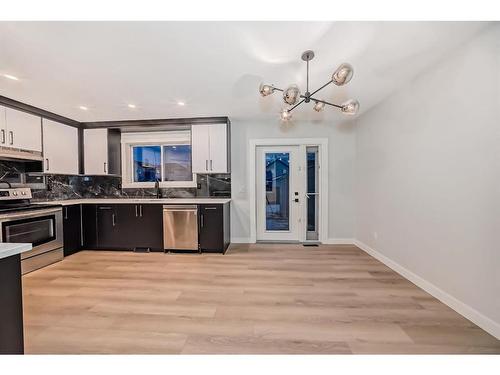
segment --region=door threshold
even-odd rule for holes
[[[294,240],[257,240],[256,243],[259,244],[300,244],[300,241]]]

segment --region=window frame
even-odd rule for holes
[[[192,173],[192,181],[164,181],[164,146],[183,146],[187,145],[192,146],[191,139],[191,133],[188,129],[187,131],[169,131],[141,133],[122,133],[121,147],[122,149],[122,188],[154,188],[156,182],[134,182],[134,164],[132,148],[138,146],[160,146],[161,173],[161,179],[158,185],[163,188],[176,187],[186,187],[188,188],[197,186],[197,178],[196,173]]]

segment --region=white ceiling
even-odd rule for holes
[[[462,22],[160,22],[0,22],[0,95],[25,102],[79,121],[90,121],[207,116],[228,116],[232,119],[253,119],[277,118],[282,102],[277,94],[267,98],[259,98],[258,86],[261,81],[281,87],[296,82],[303,91],[305,84],[305,64],[299,57],[304,50],[313,49],[317,55],[311,63],[311,85],[313,89],[327,81],[336,67],[343,62],[350,62],[355,68],[354,78],[347,87],[328,86],[320,97],[339,103],[350,97],[358,98],[363,112],[400,87],[486,27],[486,23]],[[307,103],[294,112],[295,119],[332,120],[343,118],[337,110],[328,108],[318,115]],[[18,81],[7,80],[2,74],[9,74],[19,77]],[[187,106],[181,107],[176,104],[180,100],[185,101]],[[136,104],[136,109],[127,108],[128,103]],[[79,110],[80,105],[88,107],[88,111]]]

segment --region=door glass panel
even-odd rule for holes
[[[134,182],[154,182],[161,179],[161,146],[134,146],[133,149]]]
[[[307,147],[307,172],[307,179],[306,183],[307,187],[307,227],[306,240],[318,240],[318,232],[317,225],[319,196],[318,193],[318,151],[317,147]]]
[[[266,218],[266,230],[271,231],[289,231],[289,173],[290,153],[281,153],[273,152],[271,153],[265,153],[265,175]]]

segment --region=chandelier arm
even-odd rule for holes
[[[322,100],[316,99],[311,97],[311,100],[318,102],[323,103],[327,105],[333,106],[338,108],[340,109],[344,108],[340,105],[339,105],[332,103]]]
[[[273,90],[274,90],[282,92],[285,90],[272,86]]]
[[[310,96],[311,96],[318,92],[333,82],[333,80],[328,81],[326,84],[325,84],[310,94]]]
[[[306,100],[304,99],[302,100],[289,109],[287,110],[290,112],[301,104]]]

